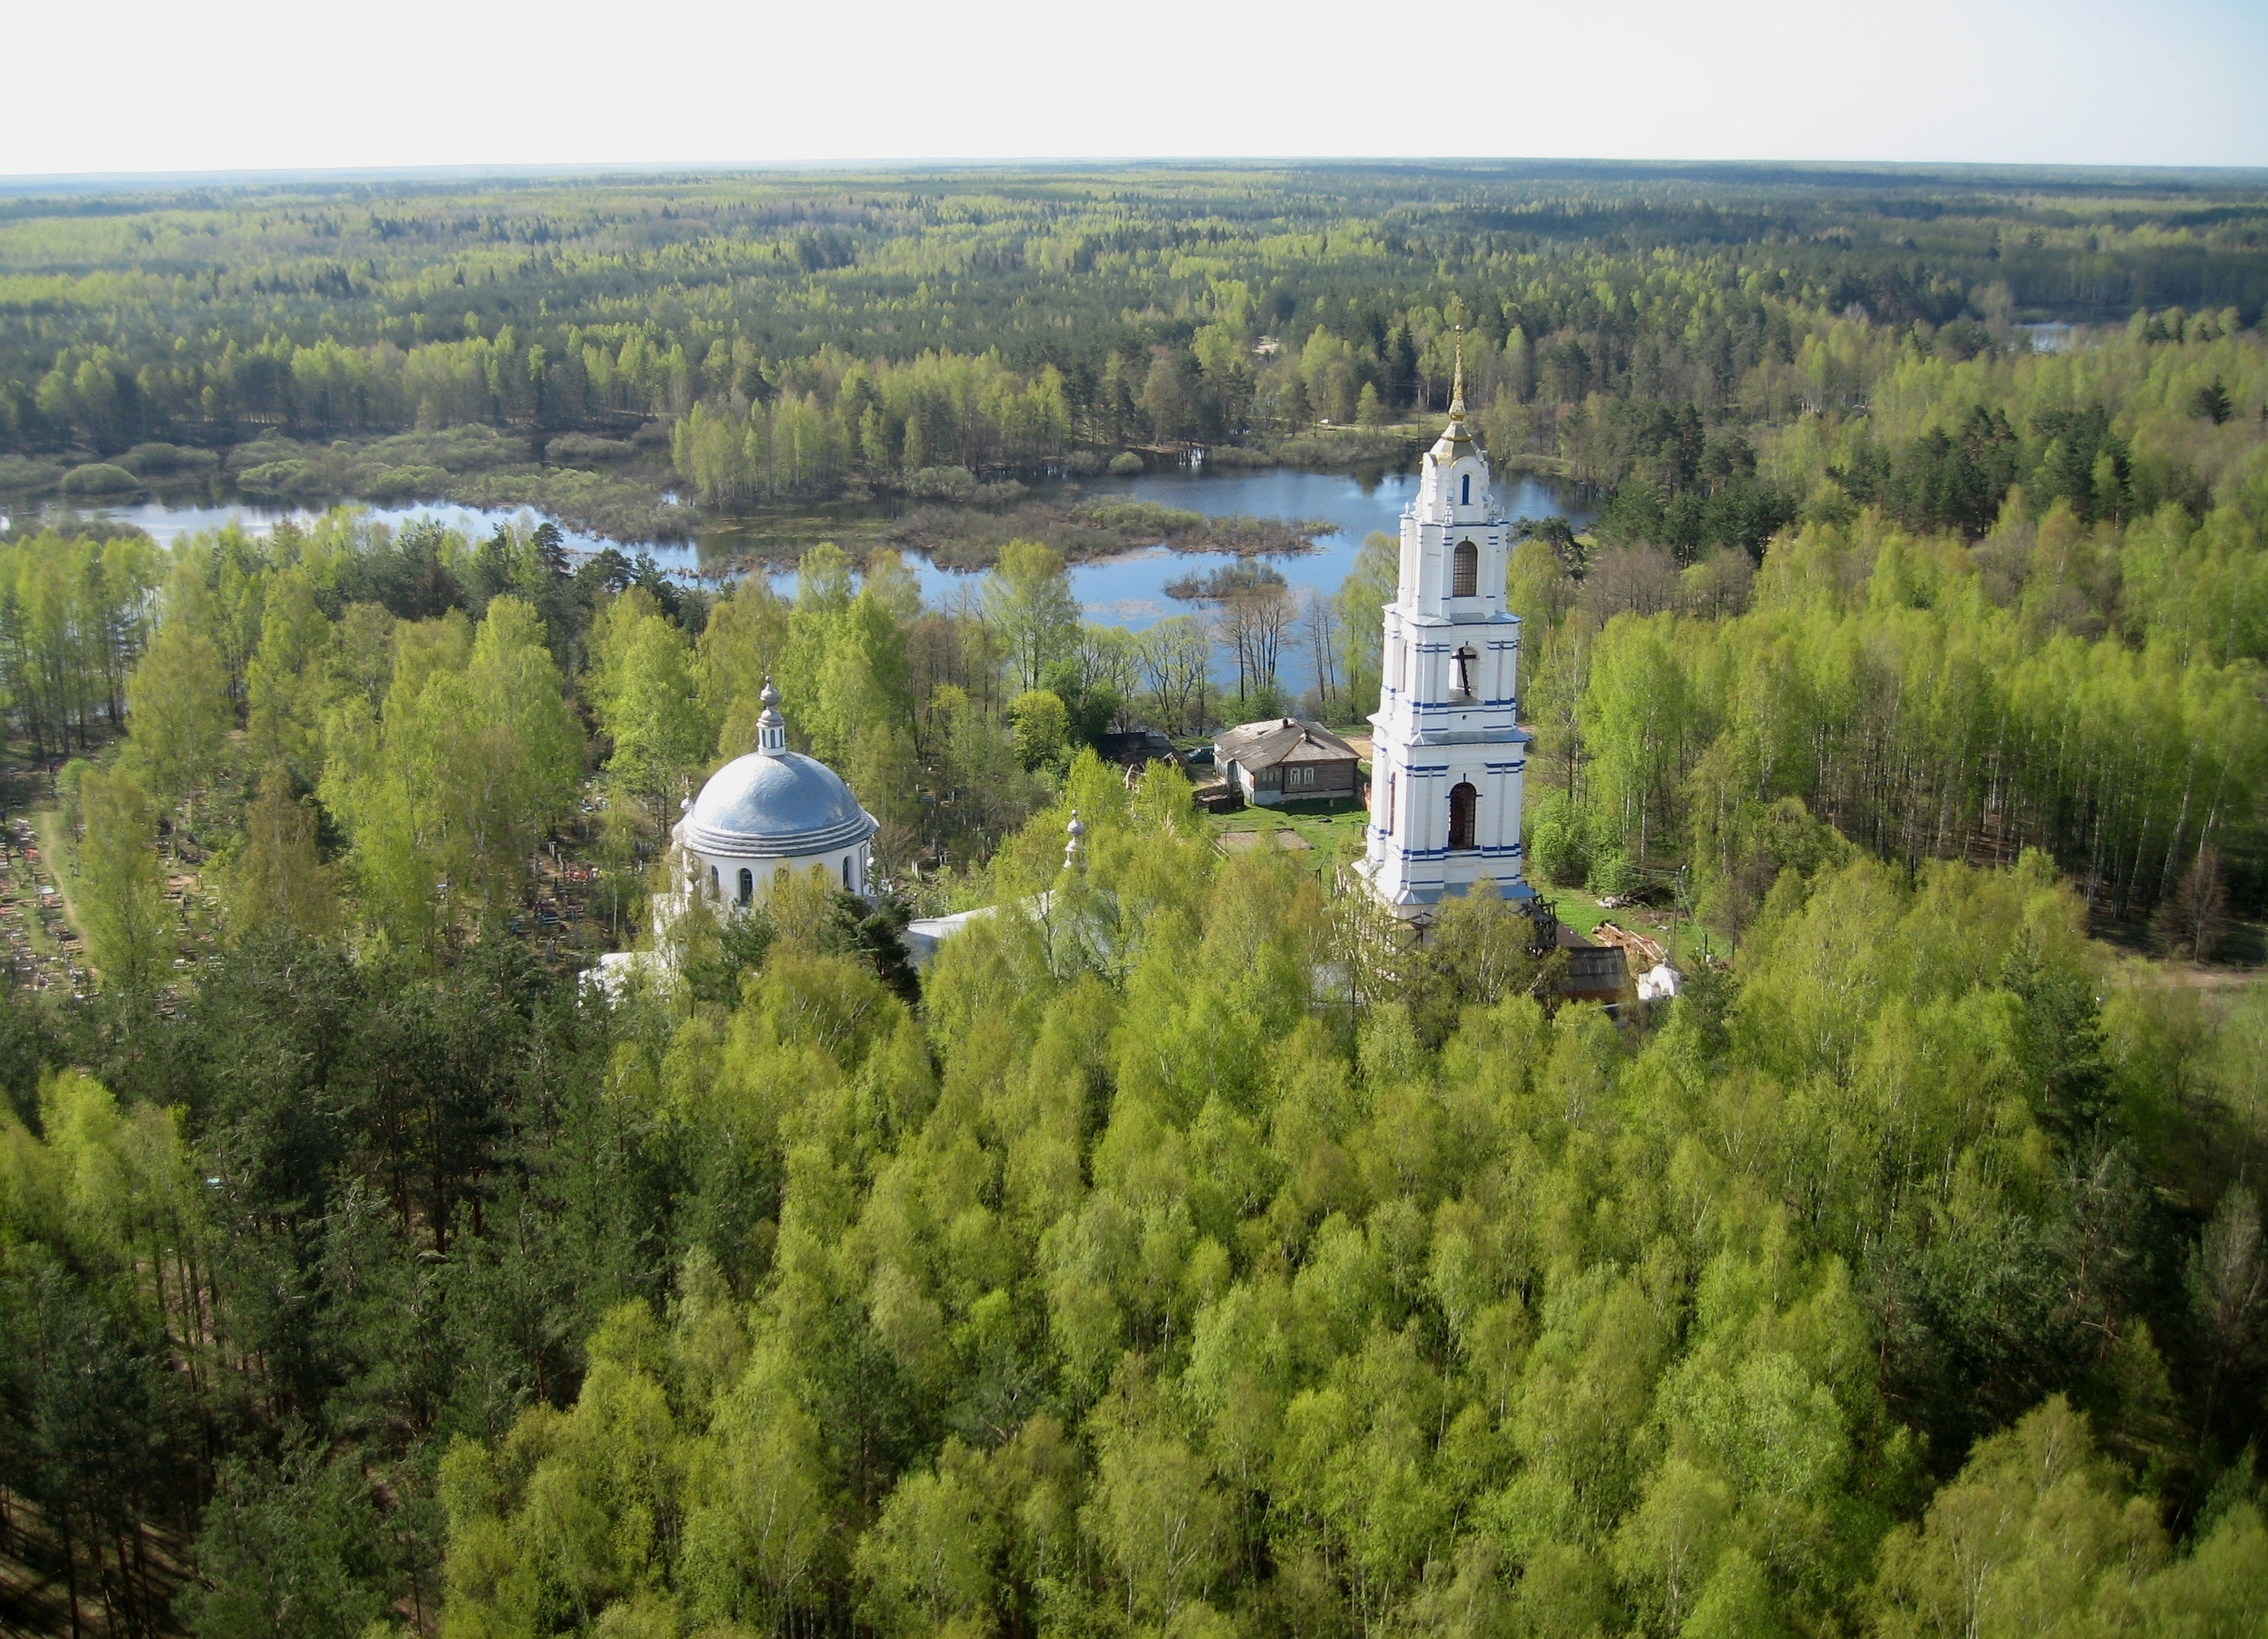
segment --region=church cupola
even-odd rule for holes
[[[1470,433],[1467,427],[1462,365],[1462,343],[1460,339],[1454,365],[1452,398],[1448,412],[1450,420],[1436,447],[1446,445],[1457,455],[1474,454]]]
[[[1418,529],[1403,531],[1397,602],[1416,611],[1467,618],[1488,616],[1504,609],[1506,527],[1495,508],[1488,461],[1468,425],[1460,346],[1447,425],[1424,458],[1418,496],[1411,511]]]
[[[762,708],[757,722],[757,749],[760,754],[771,757],[782,757],[787,750],[785,721],[778,708],[780,698],[770,678],[767,677],[759,698]]]

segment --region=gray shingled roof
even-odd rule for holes
[[[1345,741],[1316,723],[1287,717],[1241,725],[1224,731],[1215,740],[1216,762],[1224,764],[1232,759],[1248,770],[1260,770],[1285,764],[1359,762],[1359,753]]]

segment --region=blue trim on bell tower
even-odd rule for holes
[[[1362,874],[1373,890],[1400,914],[1418,918],[1445,897],[1460,897],[1486,878],[1508,897],[1533,897],[1522,878],[1521,787],[1529,735],[1517,726],[1519,621],[1506,605],[1506,569],[1509,530],[1491,491],[1488,461],[1468,429],[1460,347],[1447,426],[1425,457],[1418,493],[1402,518],[1397,594],[1384,608],[1381,705],[1373,717],[1373,799]],[[1469,585],[1455,572],[1460,554],[1473,578]]]

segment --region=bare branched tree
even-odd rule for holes
[[[1317,588],[1309,587],[1303,595],[1303,610],[1306,640],[1314,663],[1317,697],[1328,708],[1337,696],[1336,661],[1340,639],[1339,617],[1334,600]]]

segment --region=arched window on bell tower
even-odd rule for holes
[[[1453,851],[1470,850],[1475,847],[1477,791],[1469,781],[1460,781],[1450,792],[1450,816],[1448,846]]]
[[[1454,698],[1469,701],[1476,698],[1476,677],[1478,656],[1469,644],[1457,649],[1452,657],[1452,694]]]
[[[1471,476],[1469,472],[1462,476],[1461,498],[1460,506],[1468,506],[1471,504],[1470,497]]]
[[[1476,596],[1478,580],[1478,548],[1472,540],[1463,540],[1455,546],[1453,555],[1453,579],[1452,595],[1459,598]]]

